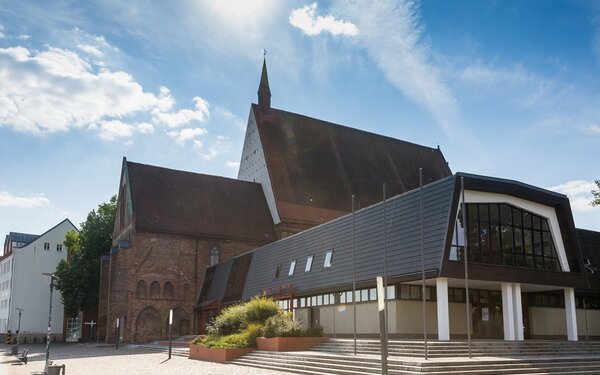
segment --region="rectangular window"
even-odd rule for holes
[[[307,259],[305,268],[305,272],[310,272],[312,267],[312,264],[314,256],[313,255],[309,255]]]
[[[276,279],[278,279],[280,275],[281,271],[281,264],[278,264],[276,268],[276,271],[274,277]]]
[[[369,299],[369,290],[367,289],[363,289],[362,291],[361,289],[361,294],[360,298],[361,302],[368,301]]]
[[[388,300],[395,299],[396,297],[396,293],[395,286],[393,285],[389,286],[387,286],[386,297]]]
[[[44,244],[44,250],[50,250],[50,243],[46,242]]]
[[[332,256],[333,250],[328,250],[325,254],[324,266],[322,267],[327,268],[331,267],[332,263]]]
[[[293,260],[290,264],[289,273],[288,271],[288,276],[292,276],[294,273],[295,272],[296,260]]]
[[[59,252],[62,252],[62,244],[57,244],[57,249],[55,249]]]
[[[370,301],[374,301],[377,300],[377,292],[376,288],[373,288],[369,289],[369,299]]]

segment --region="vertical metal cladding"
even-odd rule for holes
[[[295,293],[305,293],[352,283],[352,219],[350,214],[293,236],[262,247],[254,251],[242,298],[246,299],[258,294],[264,289],[281,285],[292,284]],[[419,205],[419,190],[414,190],[389,199],[386,204],[388,261],[387,266],[388,277],[421,272]],[[437,270],[443,257],[448,222],[453,196],[455,177],[451,176],[423,187],[423,216],[425,257],[424,261],[426,270]],[[384,239],[383,204],[379,203],[355,212],[355,240],[357,269],[356,276],[358,282],[374,281],[376,276],[383,272],[383,253]],[[333,250],[332,267],[324,267],[325,254],[329,250]],[[306,260],[313,254],[312,269],[305,273]],[[288,276],[290,264],[296,259],[295,274]],[[281,274],[275,279],[277,264],[281,264]]]

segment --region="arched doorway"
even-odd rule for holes
[[[161,331],[162,325],[162,318],[159,312],[152,307],[147,307],[139,313],[136,322],[136,331],[134,341],[140,343],[156,341],[165,338]]]

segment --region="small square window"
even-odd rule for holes
[[[363,302],[368,301],[369,299],[369,291],[368,289],[364,289],[359,292],[361,292],[360,297],[360,301]]]
[[[280,277],[281,269],[281,264],[278,264],[276,268],[276,272],[275,273],[274,278],[277,279]]]
[[[377,293],[376,288],[373,288],[369,289],[369,299],[370,301],[374,301],[377,300]]]
[[[50,243],[46,242],[44,244],[44,250],[50,250]]]
[[[396,298],[396,293],[395,286],[393,285],[389,286],[387,286],[386,299],[391,300]]]
[[[332,266],[332,258],[333,250],[328,250],[325,254],[324,266],[322,267],[327,268],[328,268]]]
[[[312,267],[312,264],[314,256],[313,255],[309,255],[307,259],[305,268],[305,272],[310,272]]]
[[[62,244],[57,244],[57,248],[55,249],[59,252],[62,252]]]
[[[292,276],[294,273],[295,272],[296,260],[293,260],[290,264],[288,275],[288,276]]]

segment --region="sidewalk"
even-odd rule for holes
[[[66,364],[66,373],[72,375],[110,375],[114,374],[133,375],[150,375],[163,374],[167,375],[196,374],[235,375],[281,375],[287,373],[228,364],[224,365],[220,364],[198,361],[179,356],[172,356],[171,360],[167,360],[167,354],[146,349],[126,346],[120,346],[117,351],[114,346],[87,344],[51,344],[50,351],[50,359],[57,365]],[[29,375],[33,372],[43,371],[45,358],[45,345],[41,344],[35,345],[20,345],[20,353],[25,348],[29,348],[28,365],[18,364],[14,356],[10,356],[10,346],[4,345],[0,346],[0,375]]]

